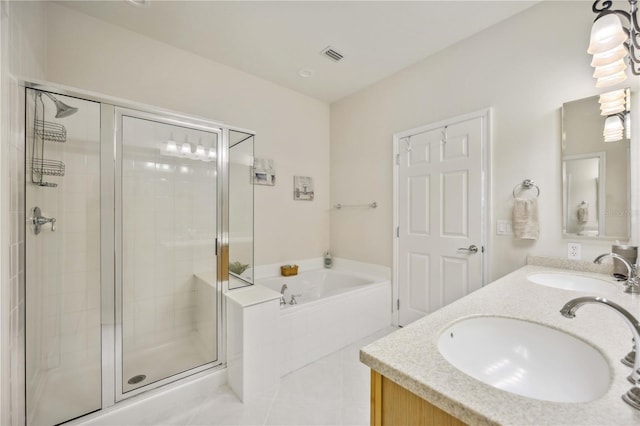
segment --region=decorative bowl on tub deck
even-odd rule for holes
[[[284,265],[280,267],[281,275],[284,276],[292,276],[297,275],[298,271],[298,265]]]

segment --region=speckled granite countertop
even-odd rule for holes
[[[371,368],[452,415],[471,425],[640,425],[640,411],[635,410],[622,401],[621,397],[632,385],[625,379],[631,370],[618,361],[631,349],[631,332],[621,318],[613,311],[602,306],[585,305],[577,313],[575,319],[565,319],[558,311],[571,298],[588,295],[605,297],[623,306],[636,316],[640,317],[640,297],[625,294],[621,283],[612,291],[597,294],[562,290],[530,283],[526,278],[529,274],[542,271],[571,272],[566,270],[543,266],[528,265],[437,311],[361,349],[360,360]],[[470,377],[458,370],[442,357],[437,348],[437,340],[441,332],[450,324],[463,318],[477,315],[504,316],[527,320],[547,325],[582,338],[601,351],[609,363],[612,379],[608,392],[599,399],[584,403],[559,403],[536,400],[499,390]],[[594,273],[571,271],[575,273],[600,278],[613,282],[608,276]]]

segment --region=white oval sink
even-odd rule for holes
[[[533,273],[526,277],[530,282],[541,285],[566,290],[592,292],[598,292],[616,290],[615,284],[599,279],[581,275],[549,272]]]
[[[610,382],[609,365],[600,352],[586,342],[558,330],[537,323],[502,317],[474,317],[448,326],[438,339],[438,349],[445,359],[458,369],[475,379],[502,390],[538,400],[561,402],[585,402],[595,400],[607,392]]]

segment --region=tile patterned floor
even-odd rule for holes
[[[191,407],[182,407],[183,412],[174,416],[154,419],[151,413],[145,424],[153,424],[191,426],[202,425],[369,425],[369,369],[359,362],[359,348],[394,331],[396,327],[390,327],[355,343],[316,362],[284,376],[275,395],[271,397],[258,398],[244,403],[240,402],[228,386],[221,387],[204,396]]]

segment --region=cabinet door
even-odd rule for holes
[[[371,375],[371,426],[397,425],[450,426],[461,426],[466,424],[461,421],[378,373],[372,370]]]

